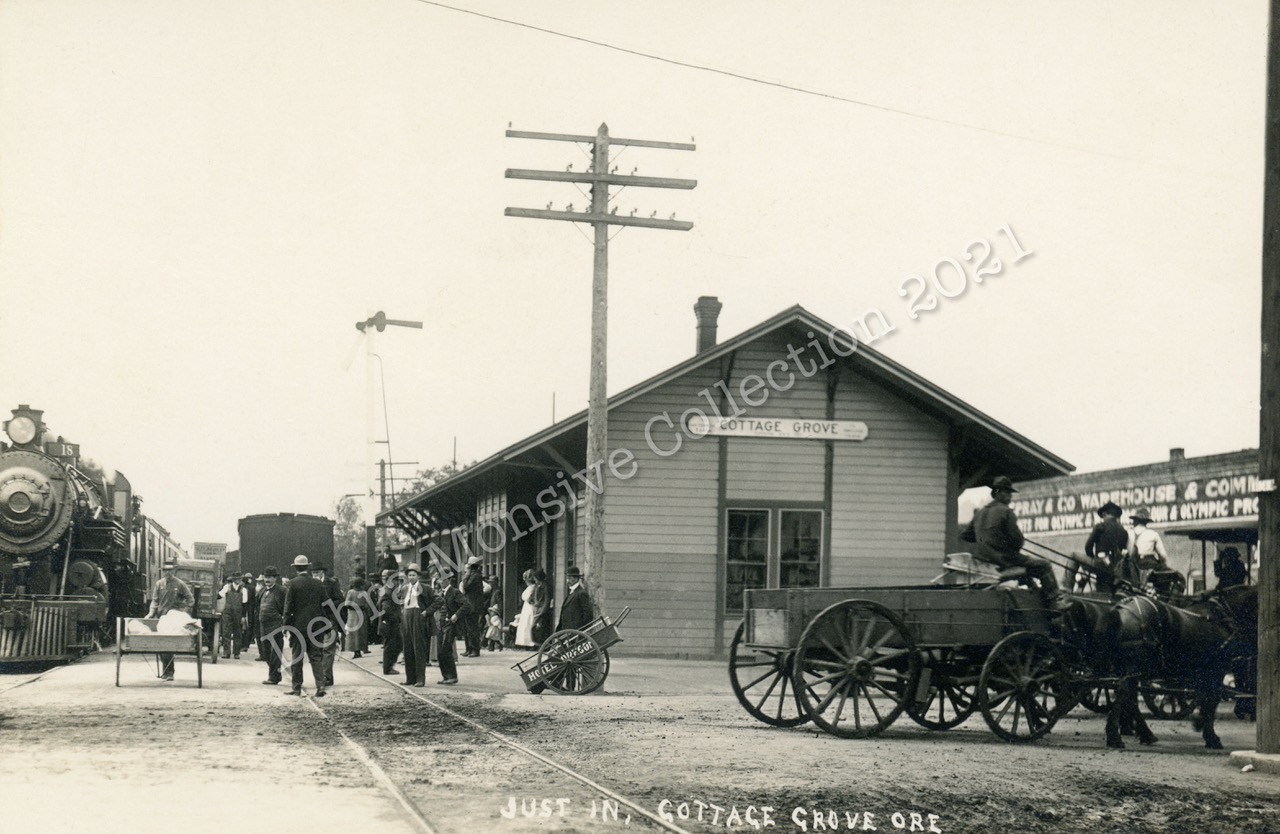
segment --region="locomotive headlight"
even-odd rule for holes
[[[17,416],[6,422],[5,427],[6,434],[14,444],[21,445],[29,444],[36,437],[36,423],[28,416]]]

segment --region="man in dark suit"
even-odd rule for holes
[[[328,566],[322,563],[317,563],[313,567],[316,577],[323,585],[327,594],[327,601],[323,607],[332,627],[326,638],[323,663],[324,673],[324,683],[328,688],[334,685],[333,674],[334,662],[342,641],[342,635],[345,623],[340,609],[344,601],[344,596],[336,579],[328,575]]]
[[[561,608],[559,622],[557,630],[570,629],[581,629],[595,619],[594,606],[586,589],[581,570],[575,565],[569,567],[566,571],[566,575],[569,582],[569,591]]]
[[[483,624],[486,610],[484,584],[483,576],[481,571],[482,559],[478,556],[471,556],[467,563],[465,572],[460,584],[460,589],[468,604],[468,613],[458,621],[465,643],[465,657],[480,657],[480,639],[483,632]]]
[[[268,636],[282,627],[284,622],[285,590],[278,584],[279,572],[274,566],[268,566],[264,573],[263,587],[257,593],[257,615],[256,619],[259,650],[264,655],[263,659],[268,663],[269,670],[268,679],[262,682],[266,685],[276,685],[283,679],[281,674],[282,660],[281,651],[282,646],[279,639],[271,640]]]
[[[324,647],[327,639],[331,639],[332,623],[323,605],[329,598],[329,592],[320,581],[310,575],[310,563],[306,555],[298,555],[293,562],[297,575],[290,581],[285,598],[284,617],[285,625],[289,627],[292,652],[291,676],[292,688],[285,694],[300,695],[303,680],[302,659],[304,651],[310,664],[316,687],[316,698],[325,696],[325,677],[323,667]]]
[[[400,572],[383,571],[382,583],[375,598],[380,615],[378,628],[383,646],[382,661],[383,675],[390,676],[395,674],[395,664],[399,658],[402,650],[401,619],[401,606],[403,597]]]
[[[459,629],[463,629],[464,637],[467,633],[465,623],[472,618],[467,598],[457,586],[456,576],[450,568],[442,568],[440,576],[443,587],[442,600],[442,621],[438,659],[442,677],[438,684],[451,685],[458,683],[456,661],[456,641]]]

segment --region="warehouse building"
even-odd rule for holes
[[[565,568],[582,560],[585,489],[603,492],[606,521],[604,582],[609,614],[630,606],[622,651],[680,657],[708,657],[723,654],[741,616],[744,588],[926,583],[937,575],[944,553],[959,550],[957,511],[960,492],[1002,473],[1021,481],[1067,474],[1071,465],[797,305],[724,342],[715,340],[720,302],[704,296],[695,307],[697,352],[689,359],[608,399],[608,458],[587,464],[587,412],[559,421],[379,515],[414,535],[424,559],[434,556],[460,563],[473,552],[502,577],[508,621],[518,612],[522,571],[535,566],[547,572],[553,597],[563,599]]]
[[[1188,458],[1182,448],[1171,449],[1168,461],[1020,483],[1012,505],[1027,538],[1063,553],[1082,552],[1089,533],[1099,519],[1096,510],[1109,500],[1118,504],[1124,511],[1122,522],[1128,524],[1130,514],[1141,507],[1149,508],[1152,518],[1151,528],[1162,535],[1171,566],[1188,578],[1188,591],[1197,592],[1216,586],[1212,564],[1219,551],[1234,546],[1244,559],[1251,581],[1256,577],[1259,451],[1255,449]]]

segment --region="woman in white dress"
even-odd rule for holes
[[[517,622],[515,642],[517,648],[534,648],[533,628],[537,614],[534,599],[535,587],[536,583],[532,570],[527,570],[521,577],[526,583],[526,587],[522,593],[522,607]]]

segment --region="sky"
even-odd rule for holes
[[[609,245],[609,391],[619,391],[689,357],[695,349],[693,304],[701,294],[720,298],[722,339],[796,304],[839,326],[878,309],[895,328],[875,348],[1086,471],[1160,461],[1176,446],[1192,457],[1257,446],[1266,11],[1265,2],[775,2],[521,3],[496,0],[342,2],[135,0],[5,0],[0,3],[0,416],[23,402],[44,410],[50,429],[129,478],[148,512],[184,543],[235,542],[238,517],[275,512],[326,514],[339,497],[367,492],[364,346],[354,325],[375,311],[425,326],[379,333],[378,457],[389,447],[398,472],[482,458],[552,422],[586,405],[593,249],[585,225],[506,217],[504,207],[585,207],[577,185],[505,179],[506,168],[585,169],[585,146],[505,137],[506,129],[589,135],[605,122],[612,136],[697,144],[694,152],[627,147],[614,157],[620,173],[697,179],[693,191],[626,188],[613,197],[619,213],[691,220],[691,232],[622,228]],[[970,270],[966,290],[944,262],[935,308],[910,317],[912,295],[946,257]],[[985,239],[1003,268],[977,285],[970,274]]]

